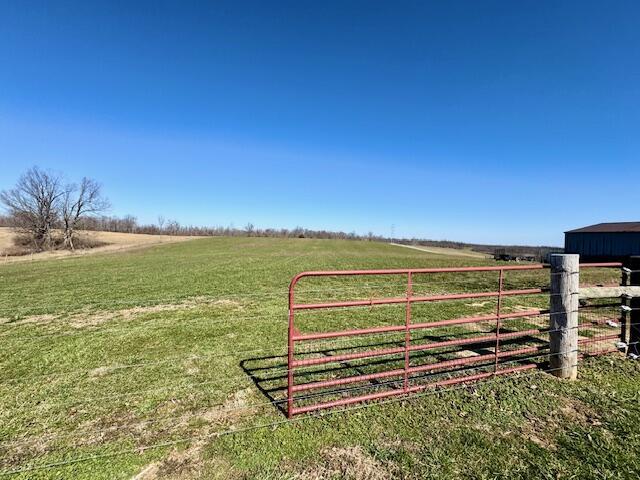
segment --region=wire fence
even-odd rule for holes
[[[278,413],[286,404],[286,379],[291,370],[287,363],[287,345],[198,353],[186,352],[147,361],[136,360],[104,366],[110,375],[118,373],[133,379],[141,369],[170,367],[180,371],[183,362],[214,362],[232,360],[224,376],[176,383],[171,375],[166,376],[169,384],[132,389],[100,395],[78,396],[73,391],[85,380],[100,382],[92,377],[93,368],[50,370],[40,374],[8,377],[1,380],[3,387],[19,389],[20,385],[74,378],[59,391],[61,398],[40,406],[40,397],[24,398],[16,390],[15,401],[23,408],[38,405],[38,412],[53,422],[35,422],[27,429],[18,429],[18,436],[0,442],[0,450],[7,452],[40,444],[52,449],[56,447],[83,449],[107,445],[115,439],[127,438],[139,446],[102,454],[80,455],[59,461],[40,463],[36,460],[16,467],[0,461],[5,468],[0,475],[5,476],[61,467],[72,464],[238,434],[264,428],[278,428],[287,424],[307,421],[361,409],[380,408],[386,404],[466,389],[468,385],[464,379],[482,373],[497,373],[497,364],[488,359],[477,364],[456,364],[455,359],[468,355],[481,356],[495,347],[490,340],[472,342],[475,335],[497,334],[495,321],[486,321],[453,330],[449,327],[414,335],[412,341],[445,342],[449,339],[470,337],[469,344],[417,353],[412,359],[412,366],[422,366],[443,361],[452,368],[420,372],[408,378],[412,385],[424,387],[425,391],[358,405],[311,413],[291,419],[285,419]],[[548,335],[558,331],[549,327],[551,313],[547,311],[521,318],[501,320],[502,332],[529,332],[522,338],[507,339],[499,345],[507,352],[527,346],[537,350],[499,361],[500,368],[531,364],[548,372],[555,371],[547,365],[550,356],[571,353],[594,355],[623,349],[629,345],[629,322],[625,320],[624,309],[615,299],[582,302],[578,312],[578,349],[552,354],[548,352]],[[246,308],[256,308],[255,314],[240,314],[235,310],[217,313],[213,318],[202,317],[164,324],[162,318],[147,319],[131,324],[90,328],[32,334],[39,324],[21,323],[0,326],[0,338],[27,349],[43,345],[55,348],[56,340],[91,335],[108,336],[151,334],[166,329],[188,329],[194,325],[203,325],[215,332],[225,325],[249,325],[256,328],[266,325],[279,325],[286,321],[286,311],[278,309],[284,305],[284,289],[234,296]],[[157,404],[171,397],[181,406],[168,414],[128,422],[126,418],[101,428],[51,432],[56,426],[56,419],[70,409],[87,413],[77,415],[76,422],[94,418],[96,414],[91,408],[96,405],[112,405],[115,412],[155,395]],[[364,340],[342,339],[314,340],[295,353],[307,358],[316,359],[361,352],[374,347],[401,347],[405,344],[404,332],[373,333]],[[382,365],[366,359],[335,359],[321,364],[296,367],[296,375],[304,375],[314,382],[335,377],[336,373],[377,371],[404,360],[400,351],[376,358]],[[400,388],[405,378],[368,380],[355,385],[337,385],[295,396],[301,403],[344,399],[355,393],[388,391]],[[198,435],[191,435],[154,443],[143,443],[154,427],[168,437],[182,433],[180,427],[170,428],[178,417],[182,426],[203,418],[203,412],[215,410],[214,427],[226,426],[228,418],[238,415],[241,424]],[[402,294],[405,284],[390,287],[381,282],[362,285],[308,289],[301,298],[310,299],[321,297],[333,300],[367,291],[363,298],[376,294]],[[460,281],[440,282],[436,285],[417,282],[415,287],[431,294],[479,290],[495,284],[485,281],[470,290]],[[211,399],[229,391],[248,388],[263,401],[236,402],[233,397],[211,404]],[[216,309],[215,302],[232,298],[223,294],[194,301],[180,300],[177,308]],[[551,295],[539,276],[524,278],[526,285],[546,290],[530,296],[536,305]],[[142,301],[92,303],[89,308],[106,304],[110,309],[126,305],[139,307]],[[520,374],[503,377],[493,375],[495,382],[519,378]],[[461,385],[442,387],[449,380],[460,380]],[[245,424],[254,418],[263,422]],[[491,310],[496,306],[490,303],[485,309]],[[273,308],[273,312],[265,313],[265,307]],[[212,332],[207,340],[216,339]]]
[[[0,476],[7,476],[40,470],[57,468],[72,464],[119,456],[142,453],[148,450],[175,446],[196,441],[211,440],[228,435],[237,435],[260,429],[271,429],[281,427],[287,424],[295,424],[301,422],[310,422],[314,420],[336,415],[345,414],[352,411],[373,408],[381,408],[388,404],[407,401],[414,401],[428,396],[441,395],[451,392],[464,390],[469,388],[469,384],[462,384],[454,387],[441,388],[435,387],[430,390],[405,396],[378,401],[374,403],[365,403],[358,405],[311,413],[307,415],[288,419],[283,418],[268,422],[231,428],[208,433],[203,435],[192,435],[168,441],[122,449],[118,451],[101,454],[80,456],[60,461],[40,464],[32,464],[12,469],[0,471]],[[239,410],[249,411],[262,406],[272,406],[286,402],[286,400],[276,400],[253,405],[230,407],[225,408],[222,413],[227,414]],[[494,382],[516,381],[518,375],[507,377],[494,377]],[[156,419],[136,424],[138,427],[160,422],[163,419]],[[72,443],[71,447],[77,449],[89,446],[95,446],[95,444]],[[71,438],[71,435],[59,435],[53,439]],[[127,430],[122,426],[116,426],[116,430]],[[353,387],[342,391],[347,392],[353,390]],[[20,446],[19,442],[8,445]],[[397,383],[401,381],[390,381],[389,384]],[[553,369],[547,369],[547,373],[552,373]],[[38,437],[39,442],[44,437]],[[224,408],[225,404],[218,404]],[[47,440],[53,440],[50,436]],[[126,432],[131,434],[130,429]],[[113,431],[113,429],[103,431]]]

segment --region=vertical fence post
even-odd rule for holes
[[[550,259],[551,268],[550,279],[551,288],[550,293],[550,356],[549,361],[551,373],[557,377],[572,379],[577,378],[578,343],[579,271],[579,254],[551,254]]]
[[[499,272],[498,289],[498,293],[496,313],[496,331],[495,356],[494,373],[497,373],[498,369],[499,355],[498,357],[499,352],[500,342],[499,344],[501,320],[502,295],[504,283],[504,271],[502,268]]]
[[[632,307],[628,317],[629,319],[629,332],[628,355],[640,355],[640,297],[631,297],[629,301],[629,307]],[[630,256],[627,266],[631,271],[627,278],[629,286],[640,286],[640,256]]]
[[[294,335],[295,331],[294,316],[294,297],[295,279],[291,283],[289,287],[288,303],[289,307],[288,314],[288,342],[287,365],[287,417],[292,419],[293,413],[293,387],[294,377],[293,373],[294,349]]]
[[[411,322],[411,299],[413,295],[413,288],[412,271],[407,274],[406,306],[405,319],[405,355],[404,378],[403,388],[405,393],[408,392],[409,382],[410,353],[409,348],[410,348],[411,334],[410,326]]]

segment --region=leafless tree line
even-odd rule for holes
[[[237,228],[233,226],[203,226],[183,225],[176,220],[166,219],[160,215],[156,224],[139,223],[135,217],[131,216],[120,217],[110,216],[96,216],[82,220],[80,225],[82,229],[89,230],[128,233],[158,234],[171,235],[200,236],[262,237],[335,239],[384,241],[383,237],[370,233],[366,235],[359,235],[354,232],[349,233],[324,230],[315,230],[298,227],[292,229],[258,228],[252,224],[248,224],[243,228]]]
[[[559,251],[557,247],[539,246],[512,246],[473,244],[444,240],[430,240],[415,238],[392,238],[376,235],[371,232],[363,235],[352,232],[348,233],[340,231],[320,230],[315,230],[298,227],[292,229],[258,228],[250,223],[243,228],[236,228],[232,226],[224,226],[209,227],[182,225],[177,220],[168,220],[160,215],[156,224],[139,224],[134,216],[118,217],[100,216],[85,219],[82,224],[82,228],[89,230],[131,233],[200,236],[264,237],[363,240],[382,242],[391,242],[410,245],[432,246],[459,249],[470,249],[479,252],[493,255],[496,250],[506,248],[510,252],[535,255],[541,259],[545,258],[546,253]]]
[[[61,175],[33,167],[23,174],[13,188],[0,192],[0,202],[8,215],[2,219],[10,226],[29,236],[35,250],[51,249],[56,246],[55,230],[60,230],[62,234],[62,248],[74,249],[74,238],[81,221],[104,212],[109,208],[109,204],[102,194],[100,184],[86,176],[78,183],[66,183]]]

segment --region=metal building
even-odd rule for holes
[[[581,261],[623,261],[631,255],[640,255],[640,222],[620,222],[618,223],[601,223],[565,232],[565,253],[574,253],[581,254]]]

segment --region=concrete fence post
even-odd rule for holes
[[[551,288],[550,293],[550,355],[549,359],[550,371],[553,375],[562,378],[577,379],[578,345],[579,270],[579,254],[551,254],[550,259],[551,268],[550,279]]]

